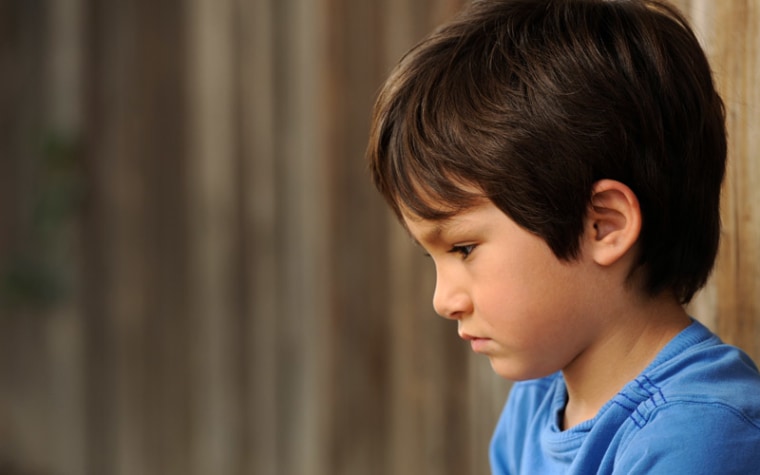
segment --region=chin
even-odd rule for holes
[[[503,379],[514,382],[524,381],[543,378],[555,373],[560,370],[551,370],[544,368],[527,367],[527,366],[518,364],[513,361],[506,361],[502,358],[491,357],[490,362],[492,370]]]

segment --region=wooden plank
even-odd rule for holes
[[[86,472],[86,429],[84,389],[85,375],[83,364],[84,352],[84,320],[81,310],[82,292],[81,259],[80,196],[74,196],[63,222],[58,224],[66,227],[56,240],[55,264],[67,278],[66,293],[60,304],[46,315],[46,343],[49,371],[49,413],[48,430],[51,444],[47,451],[50,464],[46,471],[54,470],[62,475],[80,475]],[[49,25],[46,84],[46,125],[52,133],[61,135],[71,141],[73,163],[69,165],[71,193],[83,193],[80,182],[82,175],[79,135],[82,127],[82,93],[81,86],[83,62],[81,47],[83,15],[81,0],[63,0],[49,4],[47,23]]]
[[[760,79],[760,70],[756,53],[760,31],[757,2],[740,1],[720,3],[692,0],[689,12],[704,42],[714,70],[717,83],[726,104],[729,136],[729,158],[722,205],[723,231],[720,252],[711,281],[692,307],[695,313],[703,315],[722,338],[745,349],[756,361],[760,356],[760,331],[757,324],[760,318],[758,263],[760,258],[760,210],[756,203],[758,198],[755,185],[760,179],[760,174],[754,156],[758,133],[753,132],[760,107],[756,84]]]
[[[237,257],[235,248],[237,225],[238,156],[235,119],[234,19],[233,1],[195,0],[189,4],[187,35],[188,88],[186,97],[190,119],[188,141],[188,209],[192,214],[190,233],[191,280],[189,297],[192,306],[189,321],[193,328],[194,349],[190,364],[194,371],[192,410],[194,425],[192,445],[192,473],[235,473],[243,449],[240,445],[241,423],[238,413],[240,405],[236,367],[240,364],[236,337],[238,330],[236,316],[240,308],[234,300]]]
[[[275,152],[279,243],[283,258],[279,263],[277,332],[278,388],[278,422],[282,429],[278,435],[279,460],[278,467],[282,473],[330,473],[326,461],[330,439],[327,426],[332,408],[329,403],[331,334],[329,325],[329,286],[331,275],[328,246],[330,215],[328,197],[329,169],[326,162],[321,95],[324,91],[324,75],[320,69],[325,60],[325,11],[321,3],[308,0],[277,2],[274,11],[276,25],[275,44],[278,54],[275,66],[276,81]]]
[[[145,160],[142,175],[149,199],[143,211],[147,239],[142,254],[146,271],[143,277],[146,303],[141,345],[144,350],[142,418],[141,435],[145,461],[145,473],[190,473],[190,422],[191,410],[187,395],[192,392],[191,379],[187,371],[176,370],[188,366],[192,333],[188,328],[186,317],[190,308],[187,296],[190,279],[188,231],[193,214],[187,208],[187,107],[184,87],[186,75],[185,2],[176,0],[157,3],[147,1],[136,3],[135,18],[137,62],[133,79],[139,92],[139,101],[131,105],[131,112],[141,119],[136,135]]]
[[[188,393],[182,372],[176,372],[177,363],[183,363],[186,342],[183,319],[184,254],[182,161],[183,99],[179,85],[182,69],[177,40],[181,26],[173,6],[165,2],[160,9],[145,1],[124,10],[107,8],[90,18],[97,23],[98,35],[107,30],[110,40],[104,40],[92,59],[98,69],[92,79],[92,89],[97,95],[90,111],[101,120],[89,126],[103,131],[90,142],[93,177],[103,185],[94,191],[99,205],[90,225],[101,241],[102,248],[93,250],[103,262],[88,283],[102,292],[100,308],[89,308],[92,327],[90,358],[104,360],[93,369],[92,399],[104,399],[90,417],[98,421],[90,433],[91,440],[105,439],[105,456],[93,453],[92,472],[123,473],[164,473],[172,468],[184,469],[182,461],[187,459],[186,408],[180,396]]]
[[[274,37],[275,29],[273,0],[263,0],[255,2],[238,2],[240,17],[239,61],[241,89],[241,144],[243,157],[245,189],[243,205],[244,213],[243,219],[244,231],[243,252],[249,288],[245,301],[247,317],[251,320],[245,335],[247,342],[247,394],[250,402],[246,423],[251,449],[243,463],[244,473],[279,474],[281,429],[278,419],[278,361],[276,355],[279,342],[277,338],[277,316],[280,312],[278,299],[279,263],[281,259],[278,230],[279,208],[277,197],[275,122],[277,105],[275,101],[275,58]]]
[[[740,345],[747,350],[756,362],[760,362],[760,186],[760,163],[756,155],[760,147],[760,134],[755,130],[760,122],[760,58],[757,53],[760,49],[760,4],[756,1],[746,1],[746,8],[741,12],[746,28],[743,38],[746,43],[744,60],[744,67],[741,71],[743,84],[744,124],[742,128],[742,135],[735,138],[741,141],[743,164],[740,174],[742,178],[742,216],[745,231],[742,236],[741,246],[743,250],[742,263],[743,284],[740,292],[745,303],[738,312],[745,321],[743,336]]]
[[[139,99],[134,83],[129,81],[130,72],[139,69],[129,38],[134,10],[129,8],[120,9],[110,5],[92,5],[87,18],[94,21],[91,40],[98,42],[89,58],[91,75],[87,77],[93,94],[88,112],[95,121],[87,124],[93,134],[88,136],[88,157],[91,176],[99,185],[93,191],[97,199],[88,225],[98,230],[92,234],[101,239],[91,251],[102,252],[96,259],[103,259],[96,266],[87,266],[98,274],[87,276],[87,282],[96,293],[97,304],[89,307],[88,327],[88,401],[90,425],[88,440],[95,452],[89,452],[91,473],[126,473],[145,470],[144,452],[140,446],[142,422],[141,392],[142,388],[142,330],[145,311],[143,277],[145,273],[144,262],[141,258],[145,243],[143,216],[145,193],[140,150],[135,148],[139,141],[135,129],[128,124],[130,106]]]
[[[725,30],[718,41],[725,42],[725,50],[730,71],[729,79],[723,83],[728,107],[730,161],[728,183],[731,208],[723,215],[730,214],[735,234],[729,234],[726,254],[733,255],[733,278],[726,278],[726,284],[723,288],[718,331],[729,340],[747,351],[757,360],[760,356],[760,278],[760,209],[758,203],[759,194],[757,184],[760,179],[760,170],[756,158],[756,146],[760,143],[757,133],[753,133],[750,128],[760,116],[760,95],[757,90],[757,85],[760,81],[760,63],[757,56],[760,32],[760,5],[753,1],[729,2],[721,7],[726,10]]]
[[[367,234],[367,226],[374,216],[369,205],[366,182],[362,180],[363,163],[361,159],[367,126],[366,113],[369,107],[368,76],[371,70],[374,6],[369,3],[329,0],[323,6],[333,13],[325,18],[323,62],[316,69],[322,80],[319,108],[325,113],[318,130],[324,136],[327,197],[330,209],[329,221],[323,224],[328,237],[327,257],[330,262],[329,313],[323,323],[329,330],[331,387],[328,404],[339,409],[331,410],[324,435],[328,438],[326,464],[329,473],[338,475],[356,473],[363,470],[369,473],[383,473],[383,448],[385,440],[382,392],[385,370],[382,349],[386,337],[384,316],[372,308],[373,299],[368,291],[376,255],[371,246],[378,241]]]
[[[103,2],[85,1],[84,6],[84,71],[82,85],[84,91],[83,138],[83,166],[89,197],[84,209],[81,232],[91,241],[83,252],[83,284],[89,295],[83,302],[85,359],[84,357],[87,461],[86,474],[115,473],[114,462],[116,431],[112,420],[115,379],[110,300],[111,279],[108,251],[106,224],[112,211],[104,169],[110,162],[110,150],[114,147],[112,122],[117,109],[114,104],[114,96],[108,94],[109,89],[121,85],[112,81],[124,73],[115,67],[115,60],[120,57],[115,47],[118,43],[119,30],[114,27],[109,11],[118,15],[122,12]]]

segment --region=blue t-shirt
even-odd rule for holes
[[[566,387],[561,372],[545,378],[515,384],[493,435],[489,452],[493,475],[542,474],[646,474],[650,475],[705,474],[760,474],[760,374],[750,358],[738,349],[723,343],[704,326],[695,321],[665,346],[647,368],[601,408],[595,418],[564,431],[559,429],[567,399]]]

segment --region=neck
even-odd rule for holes
[[[664,346],[691,322],[686,312],[673,298],[662,296],[627,307],[630,311],[619,311],[605,321],[604,326],[594,339],[563,371],[568,393],[568,401],[565,411],[563,427],[566,429],[593,418],[605,403],[617,394],[627,383],[634,379],[649,365]]]

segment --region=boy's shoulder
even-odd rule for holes
[[[647,385],[651,385],[650,392],[657,388],[657,395],[663,399],[659,402],[668,404],[683,403],[726,404],[740,406],[747,406],[749,410],[757,410],[756,416],[760,416],[760,400],[756,396],[760,391],[760,374],[757,367],[748,355],[738,348],[724,343],[701,323],[695,321],[666,346],[644,372],[628,387],[629,391],[643,390]]]
[[[760,372],[749,356],[737,347],[726,344],[699,322],[695,321],[664,347],[650,365],[636,378],[625,386],[610,402],[629,412],[629,418],[640,430],[666,417],[674,429],[678,427],[675,420],[683,412],[685,423],[690,423],[693,427],[710,418],[720,419],[728,423],[733,413],[737,422],[749,424],[748,429],[758,430],[756,438],[760,436]],[[678,430],[687,429],[681,426]]]
[[[760,373],[751,359],[740,349],[724,343],[704,326],[695,321],[662,350],[649,367],[623,389],[611,402],[609,412],[619,414],[621,422],[616,430],[618,437],[609,447],[608,460],[614,460],[615,473],[760,473],[760,392]],[[601,415],[592,431],[605,429],[603,419],[614,423],[615,417]]]
[[[643,410],[638,414],[640,426],[626,432],[618,444],[611,445],[605,455],[607,466],[615,467],[610,473],[640,474],[661,473],[713,473],[760,474],[760,422],[756,401],[754,410],[749,412],[728,400],[724,402],[712,401],[697,398],[693,400],[672,401],[650,412]]]
[[[760,374],[751,359],[744,352],[713,337],[686,349],[680,354],[639,377],[615,398],[617,404],[628,405],[628,423],[615,454],[615,466],[627,473],[760,473]]]

